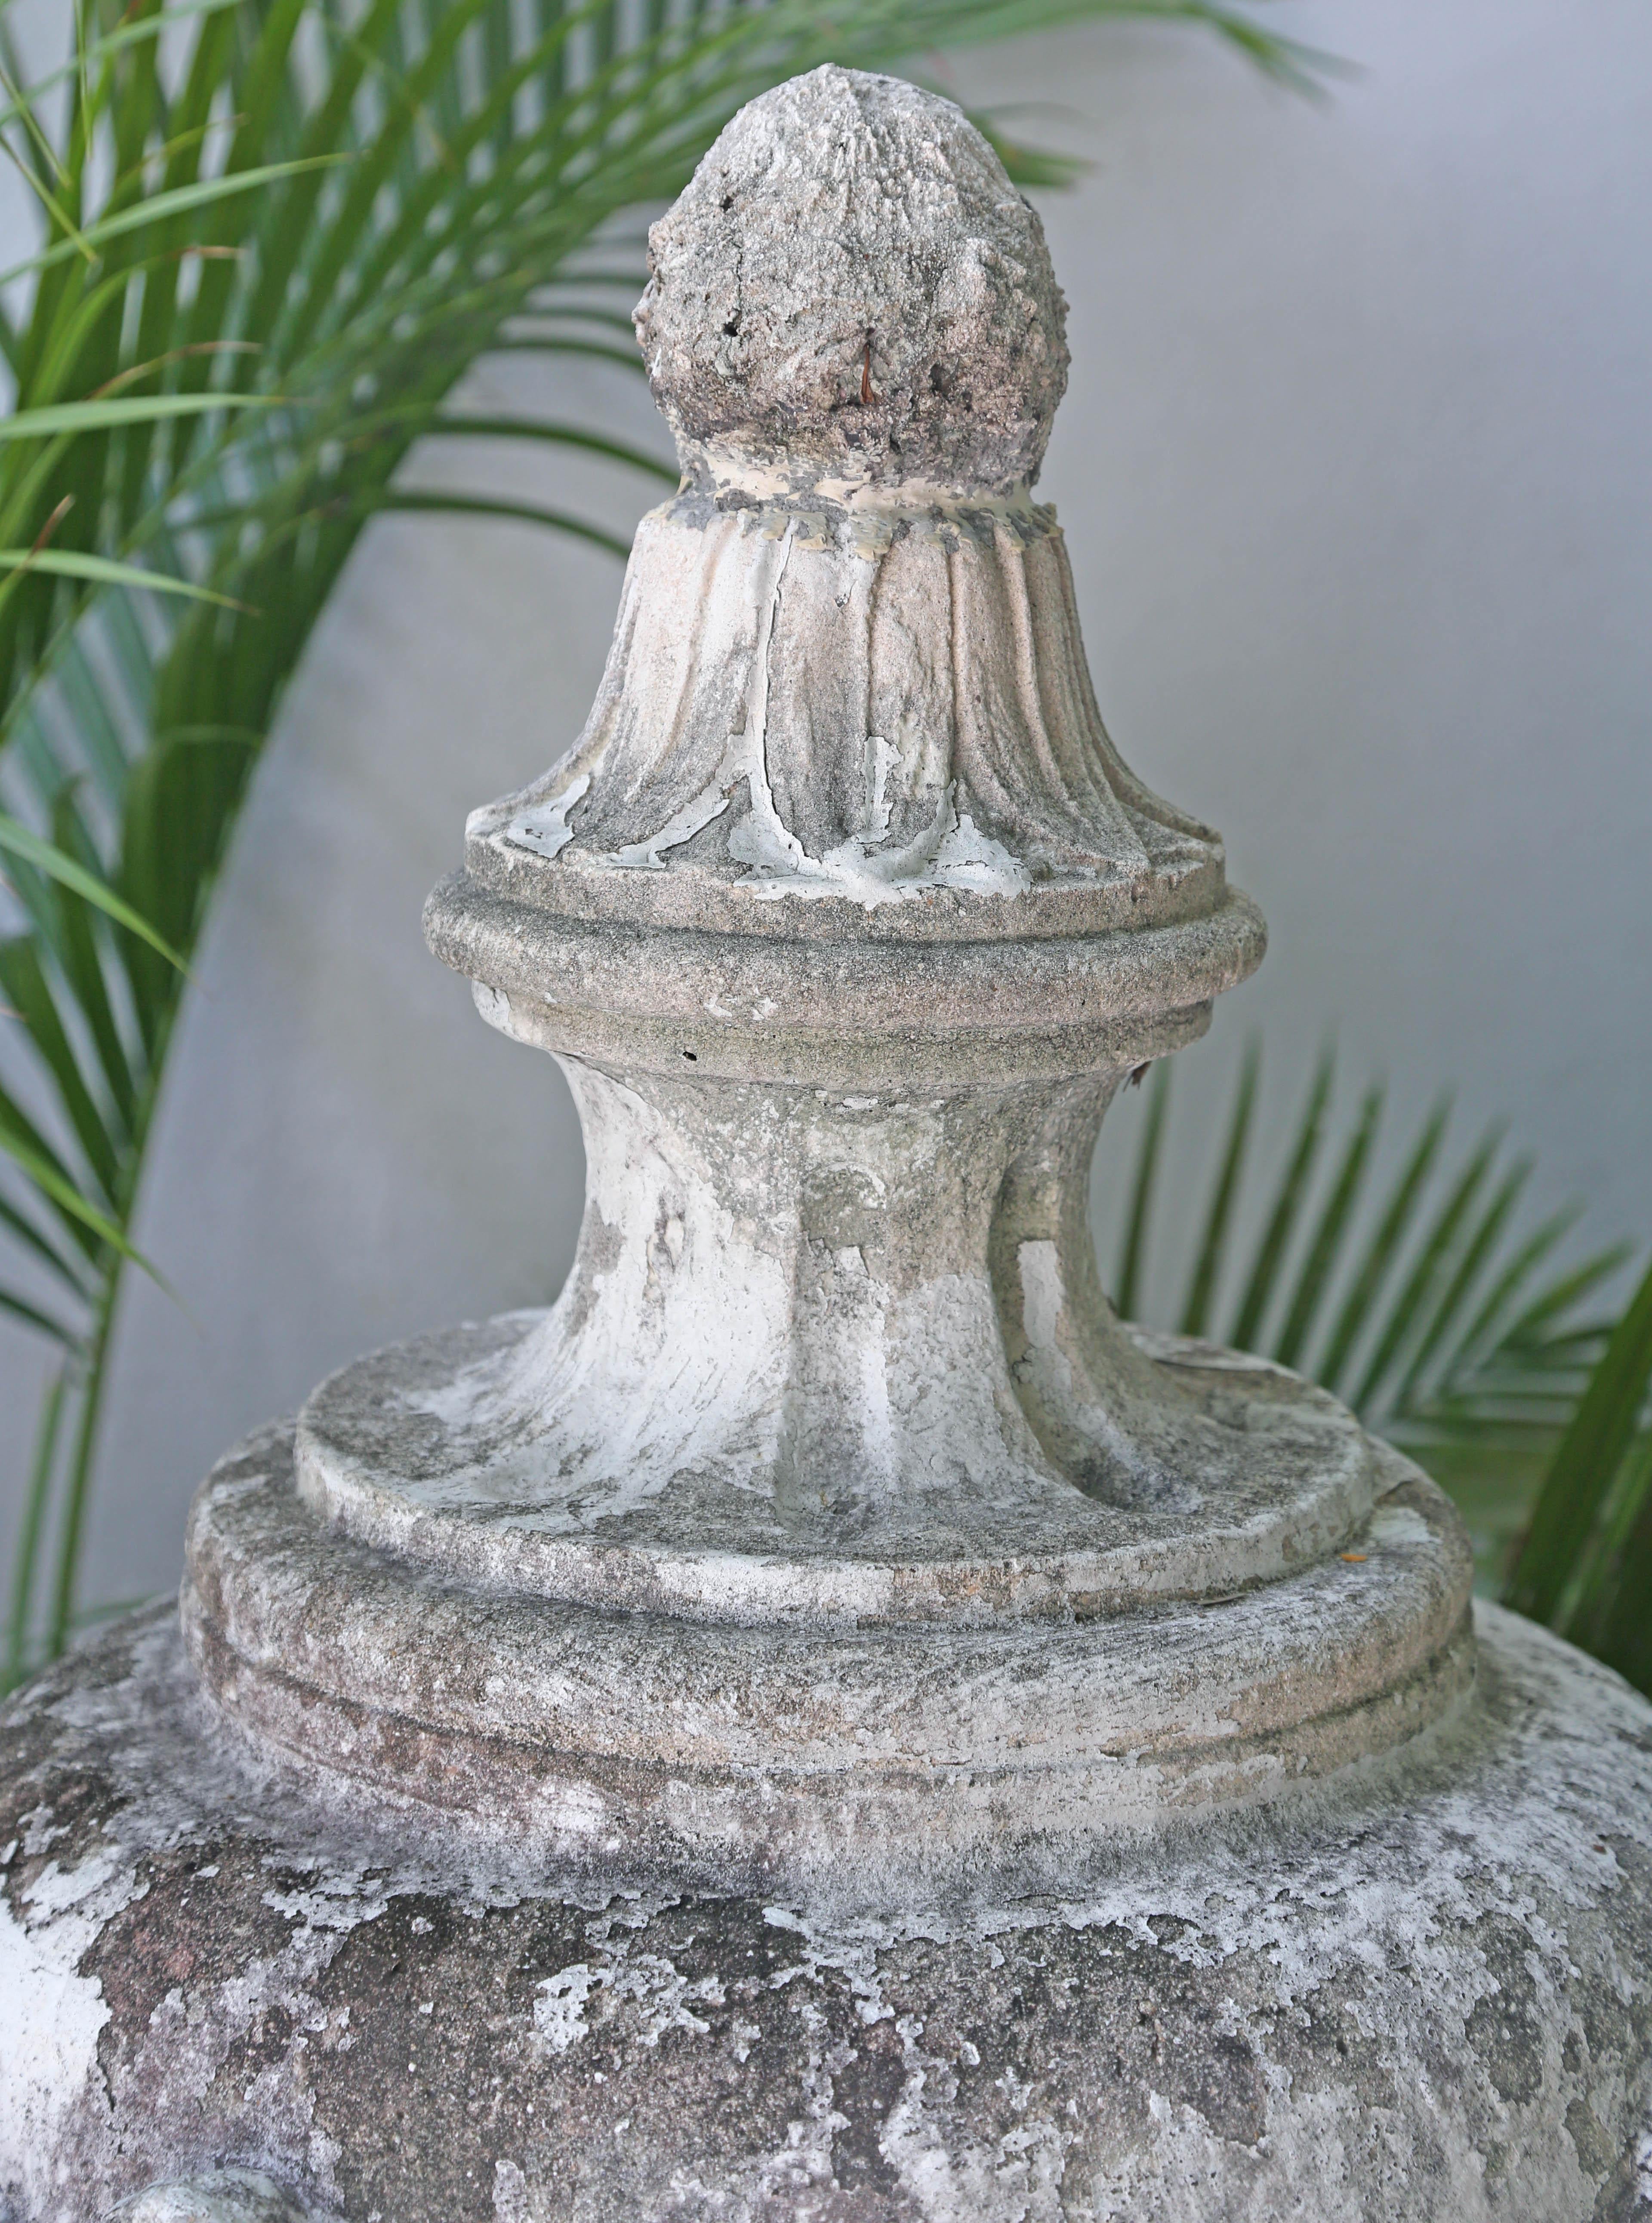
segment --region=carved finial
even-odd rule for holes
[[[1054,511],[1030,495],[1065,378],[1064,309],[1037,217],[961,110],[909,84],[828,66],[774,89],[734,118],[651,236],[653,274],[635,319],[656,394],[680,444],[687,484],[639,526],[608,669],[583,734],[541,783],[472,817],[471,862],[556,907],[709,929],[841,934],[854,913],[904,911],[907,933],[1100,931],[1208,914],[1226,900],[1219,837],[1150,791],[1121,761],[1101,723],[1084,661],[1069,572]]]
[[[1012,184],[993,150],[955,104],[901,80],[828,66],[777,87],[741,110],[722,132],[681,198],[650,231],[651,279],[634,319],[654,393],[691,474],[719,481],[752,477],[770,494],[838,486],[1002,494],[1036,478],[1068,372],[1064,308],[1037,213]]]
[[[1226,882],[1220,842],[1149,794],[1118,759],[1094,711],[1056,521],[1025,491],[766,490],[749,478],[691,484],[640,524],[602,690],[580,741],[538,788],[472,816],[464,870],[432,896],[426,930],[502,1031],[558,1055],[581,1108],[590,1193],[576,1265],[556,1307],[465,1326],[365,1358],[320,1387],[299,1420],[289,1483],[260,1443],[208,1488],[193,1516],[185,1622],[208,1686],[268,1742],[500,1826],[611,1879],[657,1859],[741,1888],[791,1873],[903,1894],[932,1867],[979,1880],[1008,1842],[1034,1859],[1214,1799],[1246,1799],[1408,1736],[1457,1703],[1472,1666],[1463,1622],[1472,1559],[1446,1502],[1326,1395],[1265,1362],[1126,1328],[1105,1302],[1088,1228],[1096,1125],[1121,1080],[1202,1033],[1214,998],[1260,960],[1261,917]],[[931,468],[1006,475],[1032,465],[1060,381],[1059,307],[1035,224],[956,111],[905,88],[828,71],[769,97],[734,123],[660,231],[646,336],[665,401],[752,473],[760,435],[803,471],[841,469],[851,424],[876,432],[861,461]],[[920,381],[955,293],[992,369],[968,408]],[[693,352],[743,302],[769,337],[740,375]],[[748,181],[745,266],[720,244],[687,291],[693,240]],[[1393,1563],[1371,1515],[1403,1483],[1425,1493],[1398,1515]]]

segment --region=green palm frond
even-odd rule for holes
[[[594,426],[463,414],[451,397],[478,359],[507,350],[640,368],[627,314],[642,280],[639,211],[673,195],[727,117],[768,83],[827,60],[886,67],[907,54],[1089,17],[1144,17],[1210,31],[1283,81],[1313,80],[1315,58],[1265,34],[1251,11],[1192,0],[85,0],[66,60],[28,90],[7,60],[0,139],[34,189],[39,244],[6,280],[27,293],[23,312],[0,324],[15,401],[0,425],[0,961],[7,985],[0,1030],[0,1311],[63,1354],[42,1412],[16,1560],[7,1672],[59,1649],[69,1634],[111,1341],[157,1105],[192,960],[271,721],[320,613],[370,520],[384,512],[456,513],[576,534],[617,556],[624,545],[598,524],[560,508],[410,484],[406,469],[421,440],[512,439],[585,454],[640,481],[669,467]],[[1042,157],[1010,151],[1028,177],[1053,175]]]
[[[0,810],[0,853],[22,860],[145,941],[181,970],[186,970],[183,960],[172,951],[148,922],[127,904],[95,872]],[[41,1014],[51,1012],[50,998],[42,981],[35,1004]],[[54,1015],[47,1039],[55,1041],[60,1033]]]
[[[1615,1668],[1642,1691],[1652,1695],[1652,1429],[1642,1417],[1612,1482],[1610,1502],[1589,1547],[1574,1601],[1559,1623],[1567,1635]]]
[[[1522,1612],[1554,1622],[1646,1688],[1652,1687],[1652,1640],[1647,1631],[1648,1608],[1652,1605],[1652,1432],[1645,1414],[1652,1371],[1652,1274],[1650,1268],[1608,1339],[1545,1477],[1508,1584],[1507,1600]]]
[[[1652,1366],[1652,1280],[1617,1327],[1602,1299],[1629,1255],[1620,1244],[1562,1263],[1560,1250],[1577,1214],[1563,1211],[1523,1231],[1519,1215],[1530,1166],[1508,1156],[1502,1130],[1491,1128],[1454,1156],[1448,1149],[1449,1099],[1437,1100],[1399,1150],[1396,1169],[1380,1184],[1374,1172],[1385,1098],[1371,1087],[1340,1124],[1334,1115],[1335,1061],[1327,1051],[1315,1064],[1270,1188],[1245,1187],[1258,1100],[1260,1051],[1253,1042],[1245,1053],[1214,1148],[1215,1167],[1181,1300],[1152,1273],[1158,1195],[1171,1143],[1170,1065],[1156,1068],[1132,1174],[1116,1204],[1121,1237],[1115,1293],[1119,1309],[1280,1359],[1344,1397],[1372,1428],[1406,1446],[1456,1495],[1476,1539],[1483,1583],[1621,1662],[1630,1658],[1629,1595],[1652,1604],[1652,1473],[1637,1433]],[[1236,1225],[1258,1230],[1247,1256],[1233,1256]]]

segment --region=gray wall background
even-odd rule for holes
[[[1586,1199],[1586,1234],[1652,1236],[1652,1033],[1647,985],[1652,847],[1652,14],[1637,0],[1321,0],[1279,9],[1279,23],[1362,65],[1319,107],[1264,86],[1210,42],[1139,28],[1085,28],[945,64],[950,87],[1028,139],[1070,148],[1094,165],[1075,192],[1040,196],[1071,311],[1074,375],[1043,483],[1064,517],[1101,702],[1125,753],[1152,784],[1224,827],[1234,877],[1262,899],[1274,929],[1270,961],[1183,1061],[1171,1203],[1204,1168],[1195,1136],[1251,1025],[1265,1036],[1274,1142],[1315,1048],[1336,1029],[1348,1087],[1380,1070],[1413,1114],[1442,1080],[1457,1085],[1463,1129],[1498,1114],[1539,1162],[1534,1202]],[[490,1033],[419,941],[419,902],[457,854],[464,810],[541,770],[576,732],[600,671],[620,580],[608,559],[516,527],[394,520],[373,526],[289,698],[247,816],[177,1052],[140,1234],[187,1309],[135,1280],[123,1326],[85,1586],[88,1598],[129,1596],[174,1580],[186,1499],[216,1453],[357,1351],[420,1327],[547,1296],[570,1262],[583,1177],[577,1126],[555,1068]],[[626,526],[652,494],[643,484],[476,445],[421,466],[427,482],[540,490]],[[513,365],[478,377],[474,399],[621,422],[657,438],[641,388]],[[44,1358],[24,1337],[0,1328],[0,1522],[9,1543]],[[1101,1146],[1117,1165],[1135,1103]]]

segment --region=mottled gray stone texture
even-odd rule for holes
[[[0,1991],[6,2046],[0,2091],[0,2212],[18,2223],[93,2223],[118,2196],[233,2166],[263,2171],[318,2214],[373,2223],[1629,2223],[1649,2212],[1648,2044],[1652,2031],[1652,1710],[1608,1673],[1534,1627],[1482,1608],[1479,1698],[1448,1730],[1302,1799],[1113,1847],[1031,1897],[1012,1871],[948,1900],[855,1911],[786,1896],[698,1895],[649,1875],[572,1873],[513,1861],[403,1810],[246,1757],[205,1722],[169,1612],[129,1622],[13,1701],[0,1726]]]
[[[238,2169],[212,2169],[199,2176],[157,2183],[119,2203],[114,2213],[120,2223],[321,2223],[312,2209],[262,2171]]]

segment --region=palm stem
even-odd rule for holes
[[[1260,1042],[1253,1035],[1247,1043],[1234,1098],[1228,1133],[1214,1193],[1207,1210],[1204,1231],[1180,1322],[1180,1332],[1191,1337],[1206,1334],[1218,1286],[1247,1144],[1259,1070]]]
[[[1328,1049],[1322,1055],[1312,1080],[1287,1168],[1262,1237],[1227,1339],[1239,1350],[1256,1350],[1305,1192],[1316,1161],[1326,1111],[1333,1086],[1334,1061]]]
[[[59,1543],[52,1611],[46,1638],[47,1658],[56,1658],[65,1648],[72,1624],[85,1511],[106,1386],[112,1335],[119,1294],[123,1285],[124,1258],[116,1253],[110,1262],[95,1315],[73,1458],[66,1481],[63,1524]]]
[[[41,1403],[22,1521],[14,1565],[3,1674],[0,1674],[0,1691],[10,1690],[22,1679],[28,1670],[31,1612],[46,1513],[50,1496],[61,1419],[72,1361],[66,1359],[59,1367]]]
[[[1116,1310],[1126,1318],[1134,1317],[1141,1294],[1170,1083],[1169,1062],[1162,1061],[1154,1067],[1132,1188],[1130,1211],[1113,1299]]]

